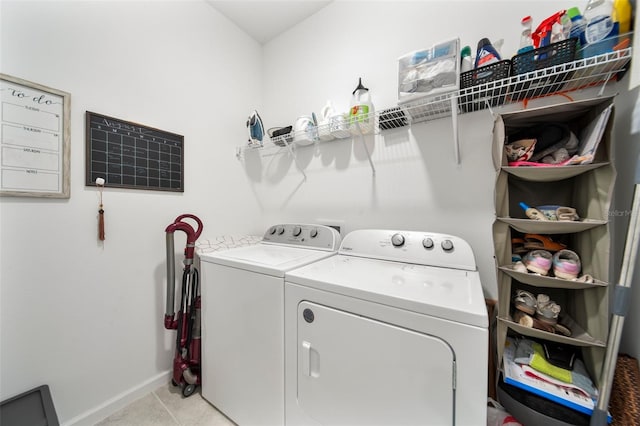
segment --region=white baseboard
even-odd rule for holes
[[[63,423],[61,426],[92,426],[145,395],[155,390],[164,384],[168,383],[171,377],[171,370],[167,370],[128,390],[119,394],[96,407],[85,412]]]

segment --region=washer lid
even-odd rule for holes
[[[369,301],[418,313],[484,328],[488,327],[488,319],[484,297],[478,271],[473,271],[403,263],[341,255],[337,255],[288,272],[285,276],[285,282],[301,285]]]
[[[236,248],[220,252],[205,253],[200,255],[201,262],[213,263],[226,266],[233,267],[274,276],[284,277],[284,272],[299,267],[335,254],[335,252],[331,252],[320,250],[301,248],[297,248],[281,245],[260,243],[256,245]]]

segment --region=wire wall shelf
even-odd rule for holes
[[[459,156],[457,134],[457,115],[488,108],[492,108],[552,95],[563,94],[591,87],[600,86],[602,94],[607,83],[621,78],[631,60],[633,48],[629,47],[608,53],[577,60],[465,88],[436,96],[427,96],[399,104],[393,107],[381,110],[360,118],[360,122],[349,123],[346,118],[338,129],[330,123],[321,125],[302,131],[294,131],[286,135],[271,139],[267,135],[261,145],[248,145],[237,148],[236,155],[240,159],[245,151],[258,149],[267,151],[285,148],[293,155],[293,149],[298,145],[321,143],[332,140],[359,137],[372,133],[409,126],[413,124],[450,117],[454,119],[455,156],[459,164]]]
[[[422,99],[402,105],[403,113],[410,117],[410,124],[437,119],[450,115],[452,110],[449,100],[453,98],[457,98],[457,113],[462,114],[489,107],[496,107],[550,95],[563,94],[595,86],[602,86],[602,91],[608,81],[615,80],[625,70],[631,59],[632,53],[632,47],[600,55],[578,60],[522,74],[509,77],[462,89],[449,95],[442,95],[438,98]],[[381,129],[385,122],[392,121],[390,117],[386,119],[379,119]]]

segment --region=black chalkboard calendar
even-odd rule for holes
[[[184,192],[184,136],[87,111],[86,116],[86,185],[95,186],[96,178],[104,178],[106,187],[113,187],[180,192]]]

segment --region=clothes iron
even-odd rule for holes
[[[249,137],[249,145],[256,145],[261,146],[263,138],[265,133],[263,123],[257,111],[255,109],[249,117],[246,124],[248,129]]]

